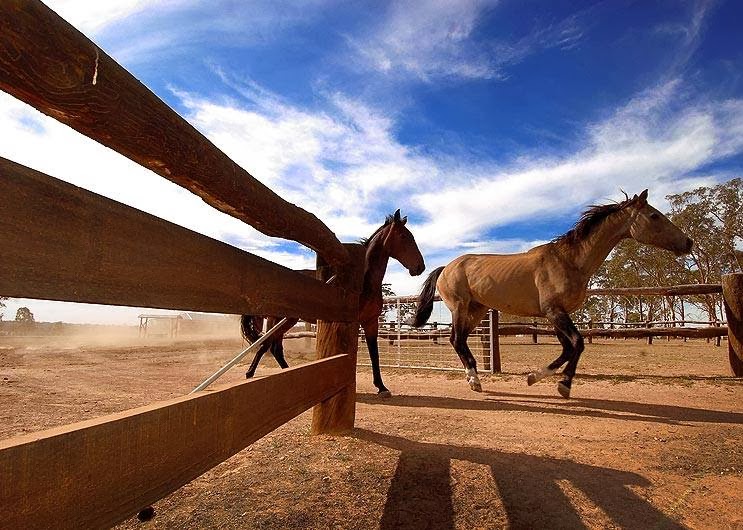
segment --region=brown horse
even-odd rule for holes
[[[531,385],[554,372],[565,363],[564,378],[557,386],[562,397],[568,398],[580,355],[584,348],[583,339],[569,315],[583,304],[589,281],[611,251],[623,239],[628,238],[674,252],[678,256],[690,253],[693,242],[659,211],[647,203],[647,189],[639,195],[619,203],[589,207],[571,230],[549,243],[538,246],[524,253],[508,255],[464,255],[433,271],[424,283],[412,324],[419,328],[430,318],[436,288],[452,314],[452,329],[450,340],[465,368],[467,380],[474,391],[481,391],[475,360],[467,344],[467,337],[483,318],[489,307],[514,315],[548,318],[553,325],[563,349],[561,355],[546,367],[529,374],[527,382]]]
[[[401,217],[399,208],[394,214],[387,217],[384,224],[377,229],[369,238],[361,241],[366,249],[363,285],[359,300],[359,321],[364,331],[373,371],[373,381],[381,397],[388,397],[392,394],[383,384],[379,365],[378,338],[378,320],[383,308],[382,283],[390,256],[400,262],[412,276],[420,275],[425,269],[424,260],[412,234],[406,226],[407,217]],[[283,355],[283,335],[297,323],[297,319],[291,318],[266,341],[257,352],[246,373],[246,378],[251,378],[254,374],[262,355],[270,348],[272,354],[282,368],[288,367]],[[242,315],[241,324],[244,338],[252,343],[260,337],[264,316]],[[280,320],[276,317],[267,317],[269,330]],[[301,271],[313,275],[315,271]]]

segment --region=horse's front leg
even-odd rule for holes
[[[361,324],[364,332],[372,368],[373,376],[373,383],[378,390],[378,396],[386,398],[392,396],[391,392],[384,385],[379,364],[378,335],[378,319],[375,318]]]
[[[545,367],[529,374],[527,381],[528,385],[532,385],[542,379],[555,373],[563,364],[568,363],[563,373],[567,377],[558,383],[558,391],[564,398],[569,398],[572,382],[580,355],[584,349],[584,343],[583,338],[567,313],[561,310],[555,310],[547,313],[548,319],[553,323],[557,337],[563,348],[561,355]]]

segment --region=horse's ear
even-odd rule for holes
[[[639,196],[639,202],[644,205],[645,204],[647,204],[648,190],[649,189],[645,189]]]
[[[400,217],[400,209],[397,209],[394,214],[393,219],[393,221],[398,222],[400,222],[401,218]]]
[[[406,224],[407,220],[407,216],[405,216],[401,219],[401,223],[404,225]]]

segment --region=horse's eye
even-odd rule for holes
[[[654,220],[656,220],[660,218],[660,215],[657,213],[651,213],[649,217]]]

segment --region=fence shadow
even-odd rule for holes
[[[641,403],[624,401],[586,398],[573,398],[566,400],[559,397],[551,398],[538,395],[498,392],[485,392],[485,399],[469,399],[434,396],[394,396],[389,399],[381,400],[373,394],[357,394],[357,401],[372,405],[492,411],[513,411],[614,419],[626,421],[637,421],[679,425],[689,422],[716,423],[743,424],[743,413],[694,408],[670,405]]]
[[[482,448],[420,442],[363,429],[355,429],[352,435],[359,439],[401,452],[397,467],[389,489],[380,529],[385,530],[404,528],[454,528],[454,513],[449,474],[450,460],[455,459],[488,466],[497,486],[499,497],[492,500],[492,511],[498,510],[501,502],[510,528],[587,528],[573,504],[560,487],[559,482],[567,481],[598,507],[617,525],[624,528],[659,528],[680,529],[684,527],[655,507],[627,486],[650,486],[650,481],[635,473],[583,464],[568,460],[505,452]]]

